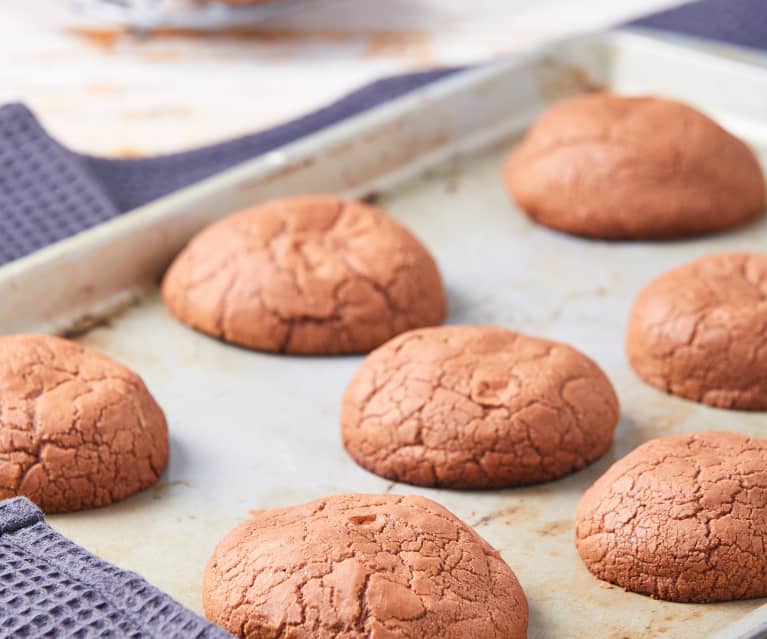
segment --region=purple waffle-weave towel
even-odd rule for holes
[[[121,569],[97,558],[56,532],[45,523],[41,511],[29,500],[19,497],[0,502],[0,638],[97,639],[233,639],[228,633],[191,612],[135,574]]]
[[[652,28],[720,41],[729,44],[760,49],[767,49],[767,2],[763,0],[700,0],[635,20],[632,25]]]

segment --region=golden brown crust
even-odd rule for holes
[[[498,553],[465,524],[440,505],[423,497],[384,495],[336,495],[299,506],[260,513],[231,530],[217,546],[206,568],[203,587],[203,603],[206,616],[237,636],[249,639],[277,638],[346,639],[422,639],[433,636],[448,639],[523,639],[526,635],[528,612],[526,599],[515,575]]]
[[[631,366],[645,381],[668,393],[721,408],[767,410],[767,255],[751,253],[734,253],[707,256],[666,272],[652,282],[640,293],[632,308],[627,332],[626,347]]]
[[[231,215],[200,232],[174,261],[163,280],[163,298],[170,311],[182,321],[206,333],[234,343],[260,350],[302,354],[330,354],[367,352],[397,334],[416,327],[438,324],[444,317],[446,305],[439,272],[427,250],[407,230],[377,208],[331,196],[305,196],[275,201]]]
[[[138,376],[107,357],[60,338],[38,335],[0,337],[0,499],[23,494],[49,513],[64,512],[103,506],[125,498],[153,484],[165,468],[168,456],[168,435],[164,415]]]
[[[341,416],[342,437],[347,450],[360,465],[384,477],[413,484],[457,488],[491,488],[544,482],[572,472],[600,457],[610,445],[619,414],[618,400],[609,380],[594,362],[569,346],[497,328],[472,326],[447,326],[413,331],[393,339],[367,357],[353,378],[344,395]]]
[[[765,212],[765,179],[754,153],[742,142],[701,113],[684,104],[669,100],[647,97],[631,98],[602,93],[570,98],[550,108],[534,124],[520,145],[511,153],[504,170],[507,189],[526,214],[539,223],[572,234],[603,239],[645,239],[679,237],[714,232],[734,227]]]
[[[576,513],[576,546],[586,566],[598,577],[632,591],[667,600],[683,602],[715,602],[767,596],[767,441],[733,433],[706,432],[653,440],[641,446],[612,466],[582,497]]]

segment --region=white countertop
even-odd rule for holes
[[[254,30],[231,31],[208,36],[197,34],[159,34],[141,38],[106,25],[96,25],[69,11],[66,0],[3,0],[0,16],[0,103],[18,100],[30,106],[54,135],[74,149],[101,154],[128,156],[173,151],[257,130],[311,110],[370,80],[390,74],[441,65],[465,63],[503,55],[555,37],[601,28],[675,3],[671,0],[474,0],[316,0],[316,5],[274,20]]]

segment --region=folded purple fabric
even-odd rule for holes
[[[760,49],[767,49],[767,2],[763,0],[700,0],[635,20],[630,24],[715,40],[735,45]]]
[[[191,612],[132,572],[126,571],[99,559],[56,532],[45,523],[41,511],[26,498],[14,498],[0,502],[0,638],[97,639],[232,639],[230,634]]]
[[[18,103],[0,107],[0,265],[107,220],[119,213],[105,186],[87,169],[76,155],[48,136],[28,109]]]

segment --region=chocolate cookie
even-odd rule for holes
[[[575,235],[608,239],[646,239],[696,235],[731,228],[763,213],[765,206],[765,181],[758,162],[749,147],[701,113],[683,103],[650,97],[625,97],[602,93],[570,98],[550,108],[537,120],[505,165],[505,185],[520,207],[538,223]]]
[[[609,380],[594,362],[569,346],[497,328],[472,326],[446,326],[413,331],[393,339],[367,357],[345,390],[341,414],[342,439],[347,449],[360,466],[384,477],[413,484],[457,488],[493,488],[538,483],[566,475],[599,458],[610,445],[619,415],[619,403]]]
[[[138,376],[109,358],[64,339],[40,335],[0,336],[0,499],[18,495],[28,497],[48,513],[64,512],[103,506],[125,498],[153,484],[165,468],[168,456],[168,435],[164,415]]]
[[[416,496],[372,495],[334,495],[300,506],[260,513],[231,530],[217,546],[204,573],[203,602],[206,616],[240,638],[284,637],[322,639],[474,639],[524,639],[529,615],[526,598],[511,568],[472,529],[434,501]]]
[[[253,349],[300,354],[332,354],[366,352],[397,334],[413,328],[440,323],[445,314],[445,298],[438,269],[428,251],[403,227],[377,208],[331,196],[306,196],[275,201],[231,215],[200,232],[176,259],[165,276],[162,289],[166,305],[181,321],[206,333]]]
[[[588,569],[598,577],[632,591],[671,601],[688,602],[714,602],[767,596],[767,441],[733,433],[706,432],[653,440],[641,446],[612,466],[582,497],[576,513],[576,546]]]
[[[663,391],[717,407],[751,410],[767,410],[767,255],[742,253],[711,255],[666,272],[652,282],[641,292],[632,309],[628,327],[626,345],[630,363],[641,378]]]

